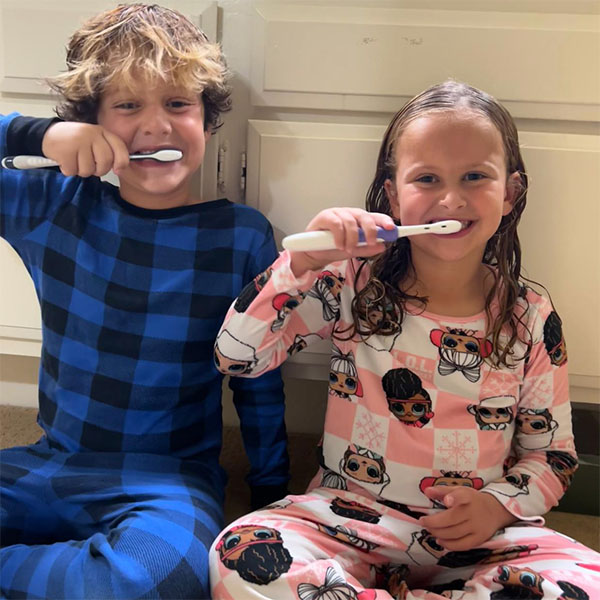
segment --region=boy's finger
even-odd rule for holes
[[[81,177],[88,177],[95,174],[96,170],[96,165],[91,146],[80,148],[80,149],[77,155],[77,174]]]
[[[93,152],[96,169],[94,174],[99,177],[106,174],[112,169],[114,161],[114,155],[112,149],[105,139],[102,137],[94,142],[92,150]]]
[[[114,134],[103,129],[103,135],[112,150],[113,156],[113,162],[112,167],[115,172],[117,172],[127,167],[129,163],[129,152],[123,140]]]

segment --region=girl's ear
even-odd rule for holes
[[[386,179],[384,182],[384,189],[389,202],[393,218],[400,221],[400,210],[398,196],[396,187],[394,183],[391,179]]]
[[[515,171],[508,178],[505,192],[502,216],[508,215],[512,211],[515,202],[523,190],[523,181],[520,172]]]

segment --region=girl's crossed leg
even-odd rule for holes
[[[448,552],[438,546],[433,538],[418,523],[419,512],[399,505],[393,508],[356,493],[317,487],[304,496],[291,496],[262,510],[243,517],[228,527],[217,539],[210,552],[212,594],[215,600],[265,599],[336,600],[404,600],[423,598],[453,598],[467,600],[530,598],[541,600],[597,600],[600,587],[600,574],[594,566],[600,564],[600,555],[573,540],[547,529],[528,526],[513,526],[497,534],[482,547],[467,552]]]

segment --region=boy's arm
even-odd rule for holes
[[[74,178],[64,178],[54,169],[43,169],[31,171],[24,171],[0,168],[0,235],[10,243],[25,260],[20,248],[21,241],[34,229],[53,215],[63,205],[71,201],[79,188],[81,181]],[[57,120],[40,118],[24,117],[14,114],[0,117],[0,158],[22,154],[40,155],[43,138],[48,129]]]
[[[61,122],[59,118],[41,118],[22,116],[17,116],[12,121],[7,131],[6,142],[6,156],[23,155],[27,155],[42,156],[42,142],[45,134],[49,127],[55,123]]]
[[[287,449],[287,437],[285,423],[285,399],[280,370],[276,369],[256,379],[229,378],[229,386],[233,392],[233,401],[240,420],[240,427],[245,448],[250,464],[250,471],[246,479],[250,487],[251,495],[251,509],[255,510],[282,498],[288,493],[289,469],[289,459]],[[255,278],[267,269],[277,256],[277,252],[270,225],[266,232],[264,242],[259,250],[253,254],[251,264],[244,274],[244,284],[252,284]]]

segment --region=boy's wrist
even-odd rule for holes
[[[42,146],[44,137],[49,128],[56,123],[61,122],[60,118],[42,118],[22,116],[17,116],[10,124],[7,133],[7,152],[11,155],[26,155],[43,156]]]

